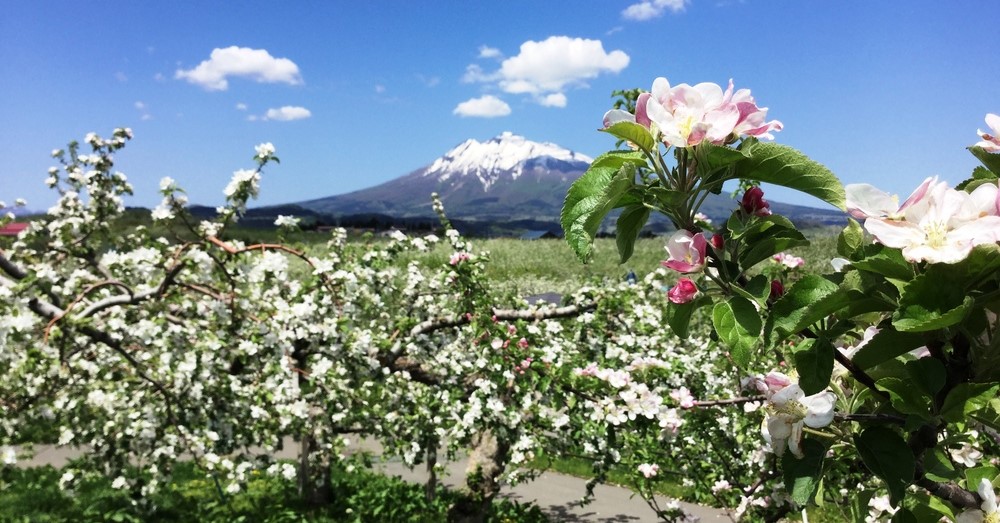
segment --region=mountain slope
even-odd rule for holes
[[[341,195],[302,202],[297,204],[316,212],[340,216],[365,213],[379,213],[397,216],[433,216],[430,196],[435,192],[439,194],[449,216],[483,219],[557,218],[568,187],[589,167],[590,158],[549,143],[534,142],[510,133],[504,133],[486,142],[470,140],[458,145],[430,164],[407,175],[373,187]]]
[[[426,166],[401,177],[373,187],[345,194],[301,202],[295,204],[316,213],[336,217],[376,214],[400,218],[435,216],[431,206],[431,193],[439,193],[449,217],[486,222],[510,222],[520,220],[532,220],[552,223],[556,229],[563,201],[571,184],[585,172],[592,160],[588,157],[553,144],[536,142],[506,132],[485,142],[468,139]],[[771,202],[773,210],[795,221],[813,224],[844,223],[844,214],[837,211]],[[726,193],[707,197],[701,210],[716,223],[723,223],[738,204]],[[656,216],[652,220],[661,231],[666,223],[665,218]]]

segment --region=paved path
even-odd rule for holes
[[[586,481],[576,477],[546,471],[534,480],[514,486],[505,486],[500,494],[521,503],[534,503],[556,522],[635,522],[656,521],[654,513],[643,500],[628,489],[607,485],[598,485],[595,489],[595,500],[583,507],[578,502],[585,492]],[[61,468],[68,460],[80,453],[78,449],[40,445],[35,447],[36,455],[30,460],[19,461],[18,466],[26,467],[48,465]],[[398,476],[407,481],[423,483],[427,477],[423,465],[412,471],[396,459],[381,461],[375,459],[375,469],[391,476]],[[700,518],[702,523],[725,522],[733,521],[721,510],[682,502],[682,508],[689,514]],[[451,487],[463,487],[464,481],[465,461],[446,462],[446,472],[440,482]],[[282,459],[295,459],[296,444],[290,441],[276,457]],[[375,441],[365,441],[359,446],[361,450],[372,452],[377,458],[381,453],[381,449]],[[660,500],[661,506],[668,500],[664,498]]]

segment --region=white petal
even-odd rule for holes
[[[883,217],[896,212],[898,204],[889,194],[869,184],[849,184],[844,187],[846,195],[846,206],[849,213],[854,217],[860,219],[871,217]]]
[[[800,402],[807,408],[807,413],[803,421],[808,426],[812,428],[819,428],[824,427],[830,424],[834,417],[834,408],[836,400],[836,396],[831,392],[823,392],[803,398]]]

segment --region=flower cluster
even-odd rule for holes
[[[949,188],[946,182],[940,182],[935,178],[928,178],[899,206],[897,198],[866,184],[846,185],[847,206],[853,217],[865,219],[864,227],[883,245],[901,250],[904,257],[910,262],[956,263],[966,258],[975,245],[995,244],[1000,238],[1000,191],[996,182],[979,185],[971,193]]]
[[[672,87],[666,78],[661,77],[654,80],[651,92],[641,94],[636,101],[635,115],[619,109],[610,111],[604,115],[604,123],[606,127],[621,121],[631,121],[647,127],[667,145],[682,148],[696,146],[703,142],[710,142],[717,145],[734,141],[739,137],[750,136],[773,139],[772,131],[780,131],[783,125],[777,120],[766,121],[767,108],[758,107],[748,88],[734,91],[732,79],[725,91],[716,83],[700,83],[696,85],[680,84]]]
[[[783,373],[772,371],[762,378],[757,378],[752,381],[758,391],[765,394],[767,417],[761,429],[763,437],[776,455],[782,455],[787,447],[796,457],[803,457],[801,445],[803,427],[820,428],[827,426],[833,421],[836,397],[832,392],[824,391],[806,397],[800,386]]]

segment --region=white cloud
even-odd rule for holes
[[[158,72],[154,75],[153,79],[158,82],[164,82],[166,79],[165,75],[159,72]]]
[[[482,97],[471,99],[461,103],[454,109],[453,113],[462,117],[478,117],[489,118],[510,115],[511,109],[507,103],[492,95],[484,95]]]
[[[594,78],[603,73],[617,73],[626,67],[631,59],[624,51],[616,50],[608,53],[603,49],[602,41],[562,36],[553,36],[541,42],[527,41],[521,45],[519,54],[503,61],[500,71],[501,78],[500,85],[506,91],[508,85],[517,90],[507,92],[552,92],[561,91],[566,85],[578,83],[586,79]]]
[[[202,61],[197,67],[189,70],[178,69],[175,74],[175,79],[184,79],[191,83],[199,85],[208,90],[228,90],[228,77],[245,77],[261,83],[284,83],[295,85],[302,83],[298,65],[286,58],[274,58],[267,50],[244,48],[232,46],[227,48],[217,48],[212,51],[209,60]]]
[[[272,108],[267,111],[263,118],[265,120],[269,120],[288,121],[304,119],[311,117],[311,112],[306,108],[298,106],[284,106],[280,108]]]
[[[249,108],[248,107],[245,103],[240,102],[236,104],[235,108],[240,111],[245,111]]]
[[[691,0],[646,0],[631,5],[622,11],[622,16],[627,19],[641,21],[659,17],[663,15],[665,11],[669,10],[674,13],[682,12]]]
[[[538,101],[540,105],[548,107],[557,107],[562,108],[566,106],[567,102],[567,97],[562,93],[554,93],[541,97]]]
[[[522,44],[517,55],[503,60],[499,70],[487,74],[478,64],[468,65],[461,81],[468,83],[477,82],[494,84],[505,92],[512,94],[528,94],[543,105],[554,107],[565,107],[567,99],[564,93],[567,88],[586,86],[585,81],[606,73],[618,73],[629,65],[630,57],[621,50],[606,52],[601,41],[563,36],[552,36],[543,41],[527,41]]]
[[[117,81],[122,82],[127,82],[128,78],[126,74],[120,71],[115,73],[115,77]]]
[[[417,80],[424,84],[427,87],[434,87],[440,84],[440,77],[434,76],[428,76],[421,74],[416,75]]]
[[[499,58],[503,55],[499,49],[483,45],[479,49],[479,58]]]
[[[138,110],[140,114],[140,119],[143,121],[147,121],[153,118],[149,110],[149,105],[142,101],[137,101],[133,103],[134,108]]]

